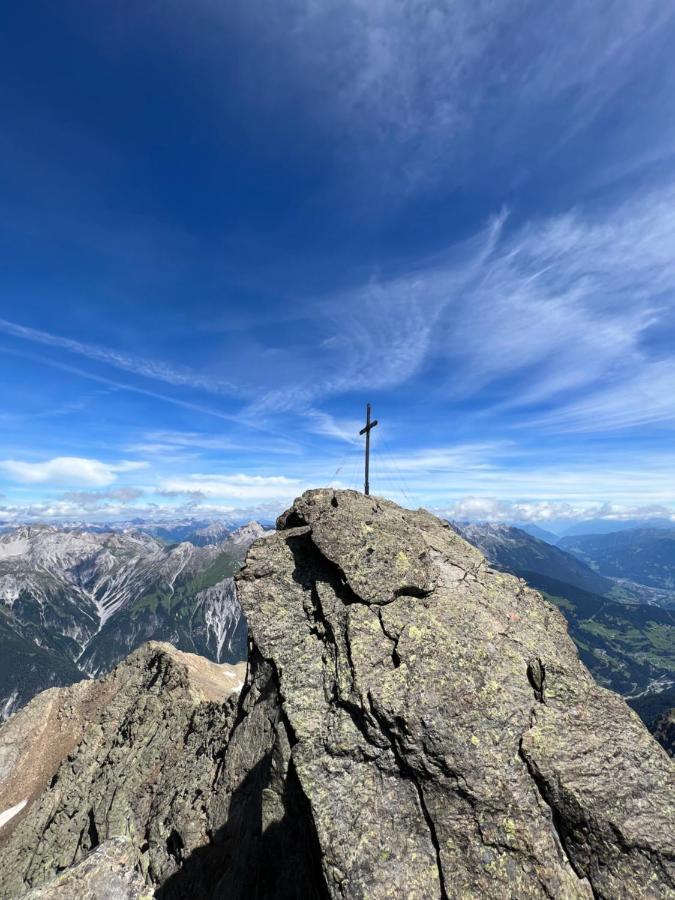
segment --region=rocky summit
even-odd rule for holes
[[[28,801],[0,830],[0,896],[68,897],[61,886],[79,870],[81,884],[109,870],[124,886],[120,896],[228,900],[276,898],[658,898],[675,896],[675,785],[673,762],[619,696],[597,685],[579,660],[562,614],[516,577],[492,570],[482,555],[445,523],[427,513],[349,491],[308,491],[278,520],[277,532],[253,544],[236,586],[249,626],[249,669],[239,698],[195,692],[189,667],[163,644],[143,648],[98,683],[101,698],[86,709],[88,726],[67,738],[59,761],[47,757],[37,784],[1,794],[2,810]],[[0,750],[8,785],[28,777],[26,734],[37,727],[48,690],[0,728]],[[115,678],[129,683],[128,691],[112,688]]]

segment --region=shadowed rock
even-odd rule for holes
[[[673,890],[675,794],[672,763],[620,697],[597,686],[577,656],[561,614],[516,578],[489,570],[482,555],[437,518],[352,492],[314,491],[303,495],[279,521],[277,534],[252,546],[237,587],[257,653],[273,669],[272,682],[282,701],[281,727],[291,736],[290,761],[318,839],[325,892],[332,897],[663,897]]]
[[[481,554],[438,518],[353,492],[306,492],[279,521],[277,532],[252,545],[236,586],[251,631],[247,679],[237,704],[217,698],[195,704],[193,674],[166,650],[127,660],[129,682],[95,718],[48,788],[20,815],[0,854],[0,896],[20,896],[22,887],[44,883],[105,839],[126,834],[134,849],[134,865],[162,900],[301,900],[351,898],[659,898],[673,896],[675,793],[672,762],[620,697],[597,686],[578,658],[561,614],[517,578],[492,571]]]
[[[161,643],[144,644],[105,678],[43,692],[0,728],[0,811],[26,800],[26,805],[0,831],[0,897],[19,898],[29,887],[42,885],[112,837],[127,837],[126,861],[153,884],[167,879],[181,864],[184,856],[205,842],[208,798],[222,750],[228,739],[235,707],[230,695],[237,697],[245,667],[221,666]],[[79,870],[97,877],[108,856],[102,854],[99,863]],[[73,882],[61,878],[53,891]],[[138,881],[129,881],[129,892]]]

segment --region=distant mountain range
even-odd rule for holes
[[[650,518],[614,519],[587,519],[578,521],[571,524],[567,523],[562,529],[550,529],[556,531],[562,537],[582,535],[615,533],[628,530],[647,529],[674,528],[675,524],[671,519],[663,517],[654,517]]]
[[[517,527],[500,524],[455,524],[462,536],[479,548],[492,563],[510,572],[535,572],[597,594],[609,593],[615,586],[613,581],[600,575],[585,563],[561,549]]]
[[[515,521],[507,523],[556,545],[563,537],[583,535],[593,535],[614,533],[622,531],[640,529],[675,529],[675,521],[665,517],[652,517],[650,518],[629,518],[625,519],[609,518],[563,519],[546,520],[544,525],[530,522]]]
[[[675,527],[665,528],[638,528],[606,534],[593,534],[563,537],[559,543],[560,547],[597,571],[617,579],[627,579],[655,588],[675,591]]]
[[[523,578],[562,610],[568,621],[570,634],[578,647],[580,655],[598,682],[624,695],[650,728],[657,731],[657,720],[661,717],[660,729],[675,704],[675,616],[669,609],[639,600],[660,595],[648,585],[641,594],[641,585],[632,582],[617,582],[606,569],[595,570],[582,559],[559,546],[553,546],[516,527],[496,524],[455,524],[455,528],[468,540],[480,549],[494,566]],[[629,537],[631,531],[601,537]],[[633,576],[640,573],[634,566],[630,571]],[[670,570],[675,572],[675,559]]]
[[[551,531],[542,528],[534,524],[528,523],[516,523],[514,526],[532,536],[551,544],[557,544],[560,537]]]
[[[149,639],[168,641],[183,650],[196,652],[218,662],[237,662],[246,656],[246,626],[234,593],[232,577],[240,567],[247,546],[265,531],[257,522],[232,531],[214,529],[194,535],[195,542],[168,543],[146,532],[127,530],[119,532],[74,531],[48,526],[21,526],[0,534],[0,716],[6,717],[38,692],[51,685],[67,685],[84,677],[106,673],[132,650]]]
[[[58,521],[51,526],[62,532],[70,532],[100,534],[117,533],[142,533],[155,537],[164,542],[177,542],[188,541],[198,546],[217,543],[236,533],[243,533],[250,526],[260,526],[263,530],[275,527],[273,522],[248,522],[247,520],[199,519],[193,517],[156,520],[150,520],[138,517],[126,520],[104,522],[70,521]],[[0,534],[12,530],[17,527],[16,523],[0,521]],[[20,523],[33,527],[47,527],[43,524]]]

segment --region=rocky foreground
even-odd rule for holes
[[[672,762],[620,697],[597,686],[578,658],[561,614],[516,578],[490,570],[482,555],[437,518],[352,492],[317,491],[305,493],[279,521],[277,533],[252,545],[237,590],[251,630],[247,683],[239,695],[214,669],[208,677],[166,645],[146,645],[100,682],[89,682],[90,701],[74,686],[71,708],[61,703],[62,750],[39,752],[32,742],[54,690],[43,693],[0,729],[0,812],[28,800],[0,830],[0,897],[76,898],[95,883],[86,897],[232,898],[638,898],[675,896],[675,782]]]

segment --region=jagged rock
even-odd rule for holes
[[[675,756],[675,707],[663,712],[655,722],[653,732],[655,737],[671,756]]]
[[[251,642],[246,683],[237,703],[193,703],[186,671],[165,648],[136,661],[133,690],[113,698],[59,768],[49,787],[8,825],[9,837],[0,849],[0,885],[8,898],[82,858],[91,847],[115,834],[127,835],[136,852],[135,865],[157,889],[157,900],[297,900],[361,898],[658,898],[674,896],[675,792],[672,762],[621,698],[597,685],[579,660],[560,613],[515,577],[492,571],[480,553],[436,517],[352,492],[306,492],[278,522],[278,531],[253,545],[236,583],[249,625]]]
[[[219,758],[232,725],[236,696],[241,686],[245,667],[222,666],[157,642],[142,646],[106,677],[44,692],[0,728],[0,811],[28,801],[0,830],[0,897],[19,898],[29,887],[41,885],[81,859],[109,837],[125,836],[136,850],[133,864],[154,885],[166,879],[180,866],[182,859],[206,841],[207,808]]]
[[[115,838],[103,843],[82,861],[63,872],[43,887],[31,890],[25,896],[27,900],[152,900],[152,891],[147,888],[142,877],[136,872],[134,866],[136,853],[129,839]]]
[[[577,656],[561,614],[516,578],[490,570],[481,554],[435,517],[352,492],[309,491],[278,521],[279,532],[252,546],[237,585],[254,644],[250,687],[226,757],[245,752],[247,730],[273,695],[282,698],[276,721],[261,739],[257,765],[274,769],[274,798],[279,798],[279,777],[292,791],[314,848],[314,866],[298,896],[431,898],[436,897],[663,897],[673,893],[675,790],[671,761],[620,697],[597,686]],[[284,821],[264,779],[259,795],[263,823]],[[234,779],[225,774],[217,802],[225,811]],[[256,886],[247,896],[285,896]],[[264,830],[257,847],[266,853]]]
[[[229,540],[236,545],[240,545],[248,547],[253,541],[272,533],[256,521],[251,521],[246,524],[231,532],[229,536]]]

